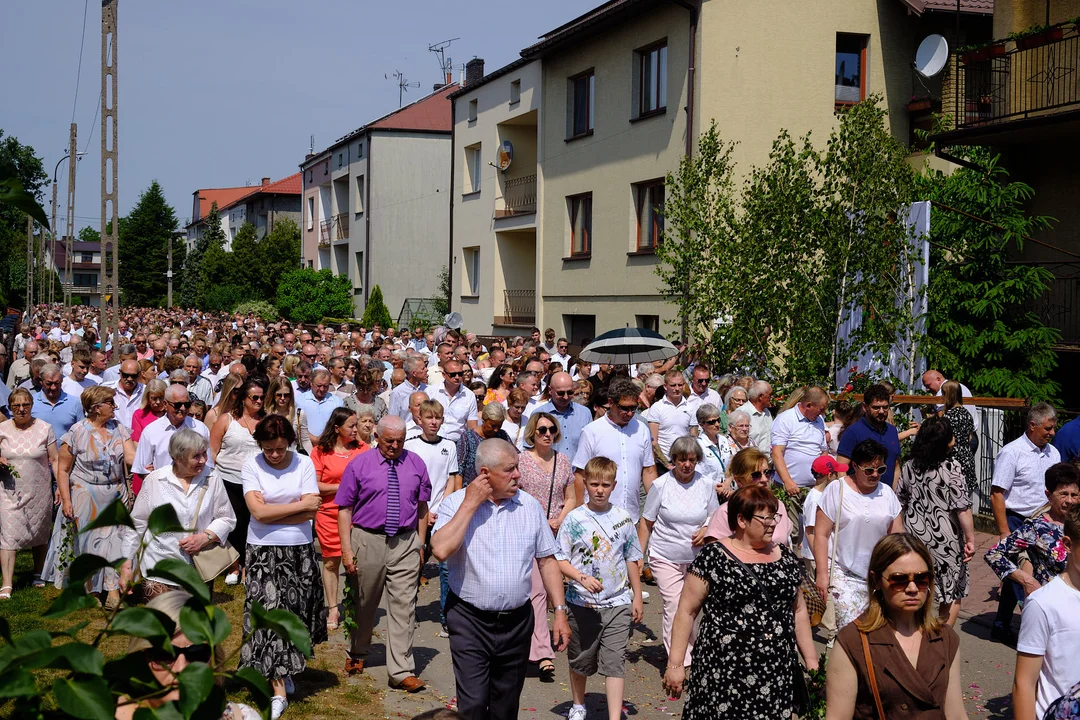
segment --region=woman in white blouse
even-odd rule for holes
[[[124,584],[131,578],[133,566],[142,544],[146,542],[139,568],[144,580],[144,595],[148,598],[179,588],[173,581],[152,576],[153,567],[163,559],[174,558],[192,564],[191,555],[216,543],[223,544],[237,522],[226,491],[220,478],[213,476],[207,467],[208,442],[198,433],[189,429],[182,429],[174,433],[168,445],[172,465],[154,470],[145,478],[131,513],[136,532],[125,535],[124,556],[128,559],[123,568]],[[153,510],[165,503],[173,507],[181,524],[191,531],[166,533],[155,537],[147,533],[148,518]]]
[[[721,413],[719,408],[711,403],[704,403],[696,410],[696,420],[701,431],[697,437],[697,441],[702,450],[702,459],[697,466],[697,471],[707,478],[716,488],[718,493],[725,499],[734,492],[734,485],[728,469],[734,453],[727,437],[721,433]]]

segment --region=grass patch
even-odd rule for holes
[[[348,677],[344,674],[345,645],[342,632],[333,633],[331,640],[316,647],[314,657],[308,661],[307,670],[295,679],[296,693],[289,698],[290,703],[285,719],[338,720],[345,716],[359,720],[372,720],[386,718],[380,693],[370,676]],[[43,589],[31,588],[32,562],[30,552],[20,552],[17,560],[14,582],[15,590],[10,600],[0,601],[0,615],[9,623],[13,637],[34,629],[59,632],[85,621],[89,623],[78,635],[79,640],[90,643],[104,625],[107,615],[103,609],[79,611],[59,620],[46,619],[42,616],[60,592],[51,585]],[[232,626],[232,632],[225,645],[227,655],[236,650],[242,638],[244,592],[241,586],[226,587],[222,579],[215,581],[213,597],[215,605],[225,611]],[[128,636],[106,636],[98,647],[107,660],[125,654],[129,640]],[[46,687],[67,672],[58,670],[42,670],[34,672],[40,687]],[[246,690],[228,688],[229,700],[247,702]],[[0,702],[0,718],[10,717],[12,709],[10,701]],[[230,664],[230,670],[236,667],[235,658]]]

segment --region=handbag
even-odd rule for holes
[[[810,618],[811,627],[818,627],[827,607],[827,598],[824,598],[818,593],[814,579],[805,574],[800,586]],[[836,549],[838,544],[838,529],[842,511],[844,484],[840,484],[839,499],[835,526],[836,530],[829,562],[829,589],[831,589],[835,562]],[[844,483],[842,477],[839,482]]]
[[[239,558],[239,553],[226,541],[224,545],[216,543],[192,555],[192,561],[195,568],[205,582],[210,582],[234,565]],[[209,483],[208,477],[200,493],[192,524],[196,524]]]
[[[886,720],[876,679],[875,671],[869,646],[867,633],[860,631],[860,636],[867,668],[870,685],[877,713],[879,720]]]

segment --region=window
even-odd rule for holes
[[[511,105],[518,103],[520,101],[521,85],[521,80],[513,80],[510,85],[510,99],[509,101]]]
[[[637,60],[638,80],[637,89],[638,93],[637,112],[638,117],[661,112],[666,109],[667,89],[667,48],[666,41],[636,52]]]
[[[654,332],[659,332],[659,316],[655,315],[635,315],[635,323],[637,327],[653,331]]]
[[[592,193],[586,193],[581,195],[569,196],[567,200],[571,235],[570,242],[571,256],[589,255],[591,251],[591,227]]]
[[[88,253],[82,252],[84,253],[80,253],[80,263],[94,263],[93,257],[93,253]]]
[[[73,273],[73,285],[80,287],[92,287],[97,285],[98,279],[96,274],[86,273]]]
[[[664,184],[662,179],[634,185],[637,224],[636,241],[636,250],[641,251],[650,251],[655,249],[663,232]]]
[[[355,179],[356,193],[356,213],[361,215],[364,211],[365,189],[365,175],[357,175]]]
[[[357,158],[361,160],[364,156],[364,146],[362,142],[357,145]]]
[[[835,73],[835,103],[837,107],[855,104],[865,99],[867,95],[866,65],[868,36],[839,33],[836,36]]]
[[[364,270],[364,254],[362,251],[354,252],[354,263],[355,261],[353,280],[354,287],[361,288],[363,284]]]
[[[479,295],[480,263],[480,247],[463,248],[465,278],[463,284],[463,289],[467,289],[467,295],[475,296]]]
[[[468,110],[468,119],[470,123],[476,122],[478,114],[478,99],[474,99],[469,101]]]
[[[566,329],[571,344],[577,346],[582,347],[592,341],[595,336],[596,326],[595,315],[578,315],[562,314],[563,325]]]
[[[569,80],[568,140],[591,133],[594,126],[594,71],[590,70]]]
[[[465,190],[464,194],[481,192],[482,155],[480,143],[465,148],[466,170],[466,181],[464,185]]]
[[[308,183],[312,182],[312,170],[309,169],[307,172],[307,181]]]
[[[340,168],[343,166],[343,153],[339,152],[338,154],[337,163],[337,167]]]
[[[312,231],[314,228],[315,204],[315,200],[314,196],[309,196],[307,199],[307,230]]]

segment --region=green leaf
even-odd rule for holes
[[[264,629],[270,630],[287,642],[293,645],[307,657],[311,657],[312,651],[309,630],[295,614],[283,609],[267,610],[257,601],[252,601],[250,613],[251,624],[253,630]]]
[[[212,643],[216,646],[221,644],[229,637],[232,627],[226,613],[221,609],[215,606],[210,606],[209,611],[211,614],[211,637]]]
[[[115,694],[131,697],[138,697],[150,694],[160,689],[161,685],[155,677],[147,661],[146,653],[139,651],[106,661],[103,674]]]
[[[111,634],[126,634],[150,640],[164,639],[163,647],[172,638],[175,629],[171,620],[163,614],[144,608],[137,607],[124,609],[117,614],[109,628]]]
[[[113,720],[116,710],[115,701],[105,680],[100,677],[79,678],[81,679],[62,678],[55,681],[52,687],[54,695],[61,710],[68,715],[83,720]]]
[[[0,673],[0,698],[31,697],[37,694],[37,687],[33,676],[27,669],[18,668],[11,671]]]
[[[179,619],[181,628],[188,639],[195,644],[211,643],[212,630],[207,611],[198,607],[185,606],[181,609]]]
[[[68,669],[78,673],[89,675],[101,675],[104,670],[104,659],[99,650],[92,645],[76,642],[51,647],[41,652],[35,657],[25,662],[25,666],[33,669],[44,668],[55,668]]]
[[[78,633],[89,625],[89,621],[83,621],[62,630],[50,632],[51,637],[54,639],[62,637],[67,637],[73,639],[77,639]]]
[[[115,500],[98,514],[96,518],[88,524],[80,529],[80,533],[85,533],[92,530],[108,527],[119,526],[124,526],[134,530],[134,525],[126,506],[118,500]]]
[[[216,683],[212,686],[208,697],[197,707],[192,715],[190,720],[221,720],[225,710],[227,700],[224,687]]]
[[[208,698],[213,687],[214,681],[213,671],[206,663],[193,663],[184,668],[177,679],[179,687],[179,708],[185,719],[189,719],[202,702]]]
[[[252,667],[245,667],[237,670],[233,675],[233,679],[248,690],[253,701],[260,710],[265,712],[271,703],[271,688],[265,677]]]
[[[85,582],[104,569],[112,567],[118,568],[124,561],[123,559],[111,562],[101,556],[90,554],[83,554],[76,557],[70,566],[68,583],[69,587],[76,586],[83,586]]]
[[[176,702],[169,702],[155,708],[145,707],[141,707],[136,710],[134,714],[133,720],[185,720],[178,708]]]
[[[5,204],[13,207],[31,216],[44,227],[49,227],[49,220],[44,210],[37,201],[33,194],[24,189],[21,182],[16,177],[9,177],[0,182],[0,204]]]
[[[211,599],[210,589],[193,566],[182,560],[175,558],[168,558],[158,562],[150,572],[151,576],[157,577],[177,583],[185,590],[204,603],[209,603]]]
[[[86,593],[85,586],[81,583],[65,588],[42,616],[48,619],[58,619],[80,610],[92,609],[98,607],[98,602]]]
[[[147,523],[147,529],[151,535],[156,536],[171,532],[183,532],[186,530],[180,522],[173,506],[168,504],[157,506],[150,514]]]

